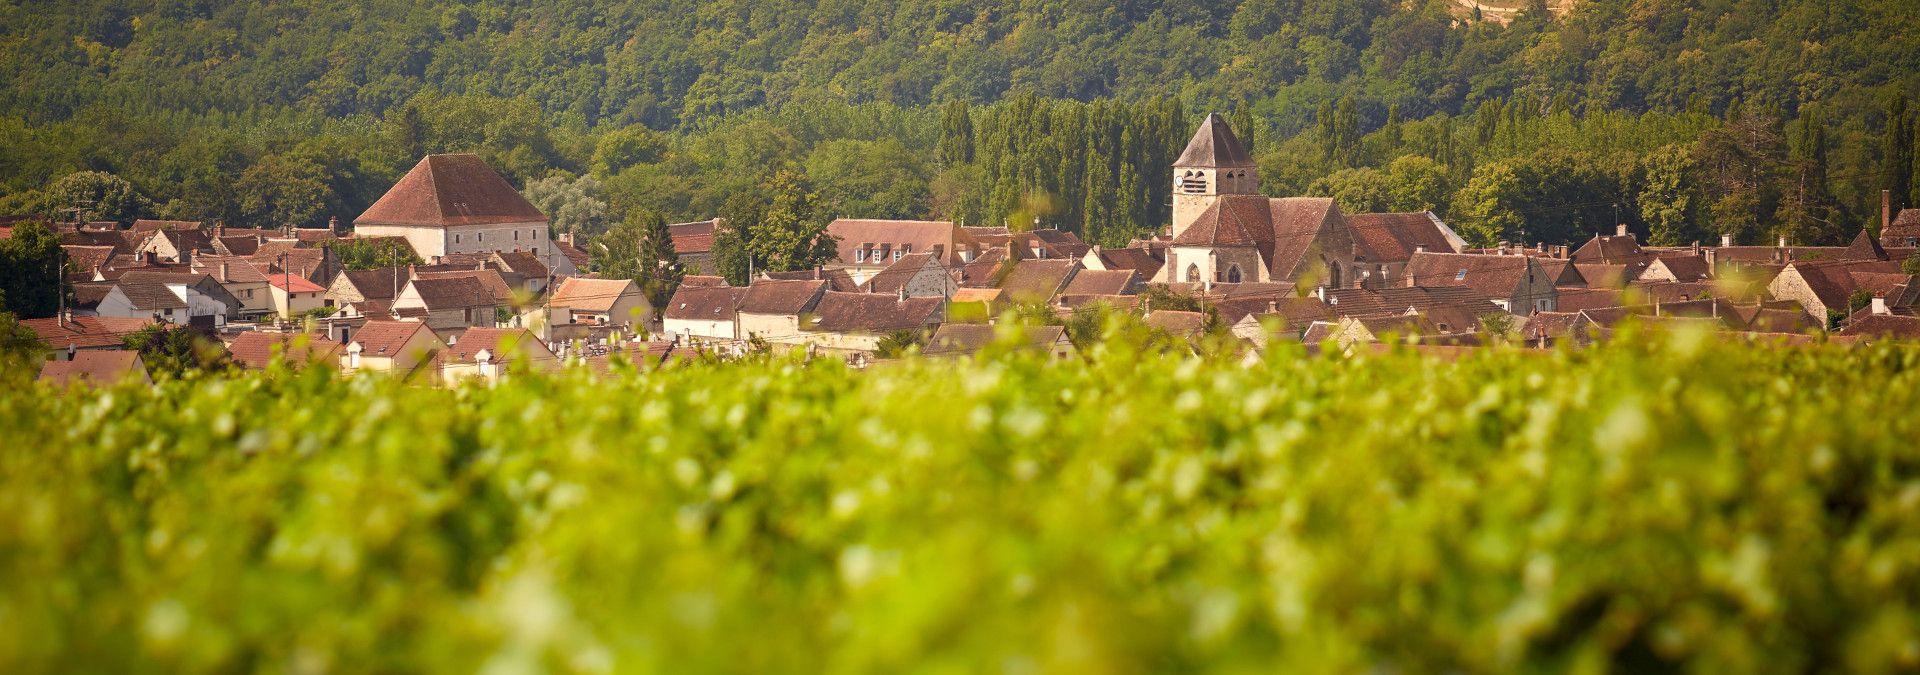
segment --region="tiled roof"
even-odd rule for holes
[[[1224,119],[1216,113],[1210,113],[1204,120],[1173,166],[1180,167],[1255,167],[1255,163]]]
[[[1059,292],[1080,267],[1078,259],[1048,259],[1044,260],[1023,260],[1015,264],[1012,270],[1000,284],[1004,297],[1016,302],[1036,303],[1048,301]]]
[[[480,351],[489,351],[492,363],[500,364],[528,358],[538,358],[542,352],[551,357],[551,351],[531,332],[523,328],[468,328],[457,340],[439,355],[443,363],[474,363]]]
[[[683,287],[723,287],[729,285],[726,279],[720,276],[706,275],[687,275],[683,277],[680,285]]]
[[[148,377],[143,368],[137,352],[129,351],[86,351],[76,353],[71,361],[51,360],[42,365],[39,377],[41,381],[64,387],[79,381],[105,386],[125,381],[147,381]]]
[[[1623,291],[1618,289],[1561,287],[1557,289],[1557,305],[1560,312],[1573,313],[1583,309],[1593,309],[1618,306],[1622,303]]]
[[[944,269],[931,253],[912,253],[902,257],[897,261],[877,273],[867,281],[867,291],[874,293],[895,293],[914,279],[917,275],[930,266],[935,267],[936,271],[944,273]]]
[[[588,268],[591,262],[591,256],[571,243],[566,241],[556,239],[551,242],[555,249],[568,259],[577,269],[584,270]]]
[[[1315,321],[1334,319],[1335,315],[1328,306],[1316,298],[1284,297],[1252,298],[1220,301],[1213,304],[1225,322],[1238,323],[1250,315],[1256,318],[1273,317],[1281,321],[1291,330],[1297,332]]]
[[[1632,265],[1592,263],[1575,263],[1574,266],[1590,288],[1607,288],[1616,289],[1623,288],[1630,282],[1638,278],[1638,269]]]
[[[529,251],[501,251],[493,254],[492,258],[508,271],[519,274],[529,279],[546,280],[550,275],[549,267],[538,256]]]
[[[638,297],[641,291],[635,282],[625,279],[597,279],[577,277],[568,277],[559,283],[549,301],[552,306],[564,307],[581,312],[604,313],[611,311],[615,303],[628,294]]]
[[[1132,270],[1083,270],[1076,273],[1061,294],[1066,295],[1127,295],[1137,292],[1138,278]]]
[[[267,281],[272,287],[295,293],[325,293],[325,288],[297,274],[275,274],[267,276]]]
[[[1712,276],[1712,272],[1703,255],[1672,255],[1660,256],[1652,265],[1664,266],[1673,276],[1676,280],[1684,282],[1706,279]]]
[[[1858,261],[1838,260],[1834,261],[1804,261],[1792,263],[1790,267],[1797,270],[1821,303],[1829,307],[1844,307],[1853,291],[1862,287],[1861,282],[1874,280],[1873,276],[1856,276],[1857,273],[1878,273],[1897,274],[1901,272],[1898,264],[1885,261]]]
[[[1908,246],[1907,242],[1909,238],[1920,239],[1920,208],[1908,208],[1901,211],[1898,216],[1881,232],[1881,242],[1883,246]]]
[[[1861,260],[1889,260],[1889,253],[1863,228],[1846,249],[1842,259]]]
[[[1364,261],[1370,263],[1405,262],[1421,246],[1432,252],[1454,252],[1453,245],[1441,231],[1430,212],[1414,213],[1368,214],[1351,214],[1346,216],[1346,221],[1354,237],[1356,257],[1364,257]]]
[[[89,274],[95,269],[105,267],[111,263],[114,253],[112,246],[62,245],[70,268]]]
[[[419,332],[426,331],[431,335],[431,330],[423,322],[413,321],[397,321],[369,320],[351,336],[351,343],[361,344],[363,356],[388,358],[398,356],[407,343]]]
[[[812,329],[830,332],[875,334],[923,328],[935,321],[944,301],[937,297],[921,297],[902,300],[892,295],[826,292],[815,306]]]
[[[1579,263],[1592,264],[1627,265],[1651,263],[1653,255],[1643,250],[1634,236],[1630,235],[1598,235],[1571,254],[1571,259]]]
[[[997,337],[996,326],[984,324],[945,323],[941,325],[929,339],[924,354],[931,356],[954,356],[974,354],[994,341]],[[1032,348],[1049,348],[1060,341],[1064,335],[1064,326],[1007,326],[1011,330],[1019,330],[1020,346]]]
[[[162,230],[196,230],[203,227],[204,223],[200,221],[184,221],[137,219],[131,225],[131,230],[135,232],[149,233]]]
[[[157,323],[149,318],[130,318],[95,316],[73,316],[63,323],[57,318],[24,319],[19,323],[33,330],[48,347],[59,350],[72,346],[79,349],[86,349],[123,346],[124,338]]]
[[[1153,279],[1164,265],[1164,248],[1156,255],[1156,251],[1146,248],[1127,247],[1128,248],[1102,249],[1096,253],[1102,265],[1110,270],[1127,269],[1135,271],[1142,280]]]
[[[1189,337],[1201,334],[1205,329],[1206,315],[1201,312],[1162,310],[1155,310],[1146,315],[1144,320],[1147,325],[1163,330],[1176,337]]]
[[[717,220],[709,220],[688,223],[669,225],[669,230],[676,254],[683,255],[707,253],[712,251]]]
[[[265,368],[276,354],[283,354],[287,363],[297,365],[312,363],[336,363],[342,352],[342,345],[320,336],[297,333],[273,333],[253,331],[242,333],[226,346],[234,361],[247,368],[256,369]]]
[[[349,270],[342,273],[348,281],[365,299],[390,301],[397,297],[399,290],[403,289],[410,277],[406,268],[389,267],[369,270]]]
[[[1920,339],[1920,317],[1893,315],[1867,315],[1851,321],[1836,334],[1844,336],[1874,337],[1907,340]]]
[[[355,220],[355,225],[420,225],[441,227],[462,225],[516,223],[546,223],[549,219],[530,203],[477,154],[447,154],[426,156],[384,195]]]
[[[737,308],[749,289],[726,286],[691,286],[683,283],[675,292],[663,315],[663,319],[695,321],[731,320],[736,316]]]
[[[738,312],[767,315],[795,315],[809,310],[825,290],[828,282],[821,280],[768,280],[762,279],[751,284],[738,307]]]
[[[61,233],[60,238],[62,244],[89,246],[104,246],[111,247],[116,255],[132,254],[144,244],[148,234],[129,231],[105,231],[81,230]]]
[[[440,281],[462,279],[472,280],[486,290],[489,300],[486,304],[509,306],[516,304],[511,286],[498,271],[491,269],[473,270],[425,272],[416,271],[414,275],[415,280],[425,280]]]
[[[1531,257],[1512,255],[1480,255],[1433,253],[1416,253],[1408,264],[1406,274],[1414,279],[1414,285],[1424,287],[1463,286],[1474,289],[1490,298],[1507,298],[1527,280],[1529,273],[1545,273],[1537,268]]]
[[[184,298],[173,292],[165,283],[155,282],[121,282],[116,286],[131,304],[134,309],[140,310],[187,309],[188,305]]]
[[[827,290],[843,292],[856,292],[860,290],[859,285],[853,282],[851,274],[846,269],[817,269],[786,272],[762,273],[763,278],[777,280],[823,280],[829,283]]]
[[[205,255],[195,257],[192,262],[192,268],[196,271],[213,277],[216,281],[224,284],[267,283],[266,275],[262,272],[245,257]]]
[[[431,310],[458,308],[490,307],[497,305],[496,295],[484,283],[474,276],[460,276],[452,278],[418,278],[411,281],[410,285],[418,294],[425,306]]]
[[[872,263],[857,257],[855,252],[868,248],[878,251],[906,250],[910,253],[937,253],[946,265],[958,264],[960,256],[956,248],[964,248],[974,243],[972,235],[966,233],[947,221],[925,221],[854,219],[841,218],[829,224],[827,234],[837,240],[838,261],[847,265],[871,265]]]
[[[260,237],[252,235],[223,235],[215,238],[212,243],[215,251],[228,255],[249,256],[256,253],[262,241]]]
[[[1329,219],[1337,217],[1339,212],[1332,199],[1303,197],[1275,198],[1247,195],[1226,195],[1220,197],[1174,240],[1173,245],[1200,246],[1248,246],[1258,250],[1268,265],[1270,275],[1276,278],[1286,277],[1302,263],[1318,234]]]

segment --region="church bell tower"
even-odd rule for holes
[[[1217,112],[1208,115],[1173,166],[1172,218],[1170,236],[1176,239],[1223,195],[1254,195],[1260,192],[1257,166],[1224,119]]]

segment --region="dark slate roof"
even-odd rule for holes
[[[548,218],[523,197],[502,177],[479,156],[472,154],[428,155],[355,221],[355,225],[411,225],[446,226],[480,224],[547,222]]]
[[[1843,253],[1843,259],[1860,260],[1889,260],[1889,256],[1886,250],[1863,228]]]
[[[776,280],[762,279],[749,286],[738,308],[738,312],[768,315],[795,315],[810,310],[815,302],[826,289],[828,282],[824,280]]]
[[[1225,120],[1218,113],[1210,113],[1204,120],[1180,156],[1174,163],[1174,167],[1255,167],[1255,163]]]
[[[829,332],[878,334],[896,331],[921,329],[936,321],[944,299],[936,297],[921,297],[902,300],[892,295],[826,292],[814,308],[814,322],[810,329]]]

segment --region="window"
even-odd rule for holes
[[[532,247],[531,251],[533,255],[537,256],[541,255],[541,250],[537,247]]]
[[[892,258],[893,261],[897,261],[900,260],[904,253],[904,249],[897,249],[893,251]]]
[[[1242,274],[1240,269],[1237,264],[1229,265],[1226,276],[1227,283],[1240,283],[1242,280]]]
[[[461,242],[461,235],[456,234],[455,236],[454,234],[454,243],[458,244],[459,243]]]
[[[865,262],[866,254],[866,249],[862,248],[855,251],[856,263]]]
[[[912,244],[902,244],[901,250],[907,253],[912,253]]]
[[[1465,279],[1467,274],[1467,270],[1461,269],[1456,273],[1455,280],[1460,281]]]
[[[476,233],[476,238],[477,242],[484,242],[484,232],[479,232],[481,233]]]
[[[520,238],[520,231],[513,231],[513,239],[517,242]]]
[[[1188,267],[1186,274],[1186,281],[1190,283],[1196,283],[1201,280],[1200,273],[1196,263]]]

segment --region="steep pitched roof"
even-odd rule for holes
[[[1651,262],[1652,254],[1642,249],[1633,235],[1598,235],[1571,254],[1571,259],[1583,263],[1618,264],[1642,264]]]
[[[90,275],[97,268],[103,268],[110,265],[114,254],[114,249],[110,246],[62,245],[70,267]]]
[[[1324,225],[1339,213],[1333,199],[1309,197],[1273,198],[1251,195],[1226,195],[1219,198],[1173,241],[1173,245],[1196,246],[1250,246],[1258,249],[1273,278],[1285,278],[1300,266]]]
[[[587,269],[591,262],[591,256],[577,247],[573,243],[555,238],[551,243],[562,255],[578,269],[583,270]]]
[[[124,346],[124,338],[157,323],[149,318],[131,318],[96,316],[72,316],[63,323],[58,317],[20,320],[21,324],[33,330],[46,345],[53,349],[65,349],[70,346],[80,349]]]
[[[65,386],[81,381],[107,386],[125,381],[148,381],[148,376],[136,351],[87,351],[74,354],[74,359],[63,361],[55,360],[46,362],[41,368],[39,380],[58,386]]]
[[[485,161],[475,154],[447,154],[426,156],[384,195],[355,220],[356,225],[420,225],[440,227],[481,224],[548,222],[548,218],[522,196]]]
[[[1659,257],[1649,266],[1649,270],[1654,266],[1664,267],[1677,280],[1683,282],[1695,281],[1711,277],[1711,270],[1704,256],[1687,254],[1688,255],[1667,255]]]
[[[241,334],[226,346],[234,361],[248,369],[264,369],[276,354],[283,354],[285,362],[296,365],[336,362],[342,353],[343,346],[324,337],[297,333],[272,333],[254,331]]]
[[[931,253],[921,252],[904,256],[876,274],[867,281],[867,291],[874,293],[895,293],[911,281],[924,270],[931,267],[938,273],[944,273],[944,268]]]
[[[1210,113],[1203,121],[1178,159],[1172,166],[1201,168],[1214,167],[1255,167],[1255,163],[1225,120],[1218,113]]]
[[[1137,291],[1138,276],[1131,270],[1082,270],[1075,274],[1061,294],[1066,295],[1130,295]]]
[[[1148,248],[1127,247],[1125,248],[1103,249],[1094,252],[1101,264],[1109,270],[1127,269],[1135,271],[1141,279],[1153,279],[1164,265],[1164,248],[1160,252],[1161,256],[1156,256],[1156,251]]]
[[[1908,208],[1901,211],[1898,216],[1882,231],[1880,240],[1883,246],[1910,246],[1906,243],[1909,238],[1920,240],[1920,208]]]
[[[1849,245],[1841,259],[1862,260],[1889,260],[1889,253],[1863,228]]]
[[[1504,255],[1446,254],[1445,253],[1416,253],[1409,261],[1406,274],[1414,279],[1415,285],[1425,287],[1464,286],[1475,290],[1490,298],[1507,298],[1526,280],[1529,272],[1535,272],[1533,259],[1527,256]]]
[[[512,288],[498,271],[491,269],[469,270],[424,272],[416,271],[414,277],[415,281],[424,280],[439,281],[461,279],[472,280],[485,290],[490,300],[487,304],[511,306],[515,304]]]
[[[749,289],[726,286],[693,286],[682,284],[676,291],[665,311],[663,319],[697,321],[731,320],[735,317],[741,301]]]
[[[424,304],[430,309],[465,308],[495,306],[497,302],[494,293],[476,278],[468,276],[441,279],[419,278],[411,281],[410,286],[415,289]]]
[[[1920,339],[1920,317],[1893,315],[1867,315],[1852,320],[1836,334],[1844,336],[1879,337],[1879,338],[1909,340]]]
[[[407,270],[402,268],[389,267],[369,270],[349,270],[342,273],[348,281],[365,299],[392,301],[409,280],[410,275]]]
[[[1000,284],[1004,297],[1019,302],[1044,302],[1049,300],[1061,290],[1075,274],[1081,265],[1077,259],[1049,259],[1045,260],[1025,260],[1018,262]]]
[[[920,329],[932,323],[943,304],[943,299],[936,297],[920,297],[901,300],[892,295],[826,292],[815,306],[812,330],[847,333],[886,333],[894,331]]]
[[[536,255],[529,251],[500,251],[492,254],[489,258],[496,262],[507,271],[521,275],[529,279],[546,280],[550,274],[548,266]]]
[[[128,300],[134,309],[140,310],[187,309],[188,305],[184,298],[172,291],[164,282],[135,282],[121,282],[116,286]]]
[[[1427,251],[1444,253],[1455,252],[1453,244],[1440,229],[1430,212],[1415,213],[1351,214],[1346,216],[1346,221],[1354,236],[1355,254],[1369,263],[1405,262],[1422,245]]]
[[[474,363],[480,351],[488,351],[492,363],[506,363],[521,359],[540,357],[542,352],[551,357],[552,352],[529,331],[523,328],[483,328],[477,327],[468,329],[460,335],[457,341],[439,354],[442,363]]]
[[[627,279],[601,279],[577,277],[569,277],[560,282],[549,301],[552,306],[564,307],[583,312],[603,313],[611,311],[616,302],[630,293],[637,297],[641,291],[636,283]]]
[[[824,280],[774,280],[762,279],[750,285],[738,308],[738,312],[767,315],[794,315],[808,310],[826,289],[828,282]]]
[[[400,350],[421,331],[433,332],[424,323],[415,321],[400,321],[370,320],[352,335],[351,343],[361,344],[363,356],[391,358],[400,354]]]
[[[872,261],[860,259],[855,252],[865,249],[878,250],[907,250],[911,253],[935,253],[947,264],[958,264],[959,258],[958,249],[967,247],[975,243],[972,236],[948,221],[926,221],[859,219],[840,218],[829,224],[827,234],[837,240],[837,252],[840,263],[850,265],[872,265]]]

